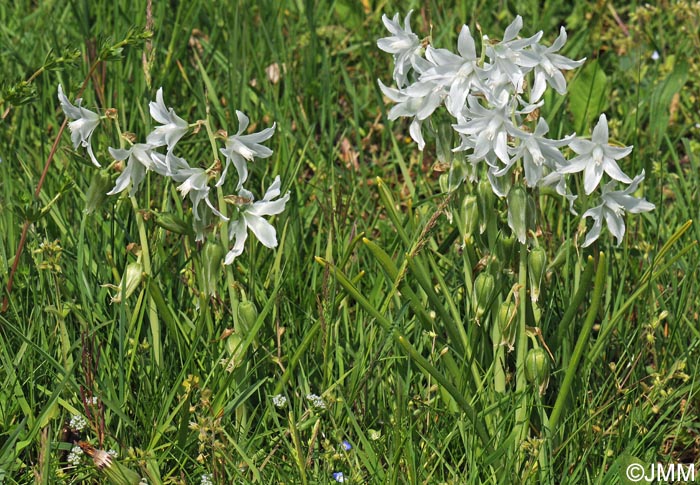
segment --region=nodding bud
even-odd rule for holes
[[[84,212],[87,214],[91,214],[102,205],[103,201],[107,198],[107,193],[112,186],[111,179],[107,170],[97,170],[93,175],[88,189],[86,195],[86,202]]]
[[[471,236],[475,233],[479,219],[479,212],[477,198],[472,195],[467,195],[462,202],[462,207],[461,216],[465,225],[465,237]]]
[[[528,274],[530,286],[530,296],[533,303],[537,302],[539,297],[541,285],[546,269],[546,253],[543,247],[536,247],[531,249],[530,253],[528,255]]]
[[[529,351],[526,357],[525,366],[525,375],[528,382],[533,383],[539,386],[539,390],[540,396],[544,394],[548,386],[550,374],[550,366],[549,357],[543,348],[534,348]]]
[[[224,254],[223,249],[219,243],[208,240],[205,244],[201,254],[202,256],[203,279],[202,283],[204,288],[204,292],[209,296],[215,295],[220,277],[222,273],[221,264]]]
[[[518,185],[511,188],[507,196],[508,202],[508,224],[515,236],[521,244],[525,244],[527,240],[527,236],[528,226],[527,222],[528,196],[524,187]]]
[[[473,305],[475,309],[477,323],[479,323],[491,305],[495,286],[494,276],[486,272],[481,272],[476,278],[474,282],[474,296]]]
[[[225,343],[226,349],[230,357],[228,360],[227,369],[230,367],[231,370],[239,367],[243,362],[245,355],[245,350],[243,346],[243,339],[240,334],[234,331],[227,338]]]
[[[243,330],[247,333],[254,325],[257,319],[258,315],[258,311],[255,304],[251,300],[247,300],[240,303],[238,307],[238,312],[239,322]]]
[[[490,183],[486,178],[485,180],[480,181],[477,187],[477,198],[479,210],[479,230],[482,235],[485,232],[489,218],[496,217],[495,211],[496,203],[496,198]]]
[[[567,258],[570,253],[572,245],[572,240],[567,238],[560,246],[554,258],[547,268],[550,271],[557,268],[561,266],[566,262]]]
[[[157,213],[154,218],[156,225],[168,231],[181,235],[188,234],[192,234],[192,230],[191,225],[187,224],[184,219],[168,213]]]
[[[118,292],[116,296],[111,299],[112,303],[120,303],[123,299],[127,299],[133,293],[143,280],[143,266],[139,261],[128,264],[123,274],[118,288]]]
[[[517,306],[511,301],[509,296],[508,299],[500,304],[497,320],[501,335],[501,342],[495,342],[496,344],[505,345],[510,349],[512,349],[515,342],[517,327]]]

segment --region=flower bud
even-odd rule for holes
[[[86,214],[90,214],[100,207],[101,205],[107,197],[107,193],[112,185],[111,179],[107,170],[97,170],[93,175],[88,189],[86,195],[86,202],[84,211]]]
[[[515,342],[517,327],[517,308],[515,304],[508,299],[500,304],[499,311],[497,317],[497,324],[499,327],[501,335],[501,341],[495,344],[506,345],[510,348],[512,348]]]
[[[143,279],[143,266],[139,261],[128,264],[117,289],[118,291],[117,295],[113,297],[111,301],[114,303],[120,303],[124,299],[128,298],[137,288]]]
[[[227,338],[225,343],[226,349],[230,357],[227,361],[226,367],[229,372],[241,366],[243,362],[246,353],[243,344],[243,339],[240,334],[234,331]]]
[[[494,276],[486,272],[481,272],[476,278],[474,284],[474,296],[473,305],[475,309],[477,323],[480,322],[482,318],[487,311],[491,304],[495,286]]]
[[[533,303],[537,302],[539,297],[541,284],[546,268],[546,253],[543,247],[534,247],[528,255],[528,272],[530,287],[530,296]]]
[[[479,219],[479,213],[477,199],[474,195],[467,195],[462,202],[461,215],[465,225],[465,236],[472,236],[476,230]]]
[[[180,235],[192,233],[191,225],[187,224],[183,219],[169,213],[156,213],[154,220],[155,220],[156,225],[166,230]]]
[[[550,271],[559,267],[565,263],[571,249],[572,243],[571,239],[566,239],[560,246],[553,260],[546,269],[550,270]]]
[[[243,330],[247,333],[254,325],[257,319],[258,315],[258,311],[255,304],[252,301],[248,300],[239,303],[238,310],[239,322]]]
[[[486,229],[489,218],[495,217],[496,198],[492,188],[488,180],[484,179],[477,185],[477,198],[479,210],[479,230],[482,235]]]
[[[525,364],[525,375],[528,382],[533,383],[539,386],[539,391],[540,395],[543,395],[548,386],[550,374],[550,368],[549,357],[543,348],[533,348],[527,353]]]
[[[448,187],[450,191],[452,191],[460,187],[460,186],[464,181],[467,177],[468,173],[468,169],[467,162],[460,157],[456,157],[458,158],[453,159],[450,168],[448,178]]]
[[[221,272],[221,263],[224,254],[223,249],[219,243],[208,240],[205,244],[202,253],[202,267],[204,292],[209,296],[215,296]]]
[[[527,233],[528,229],[527,218],[528,198],[527,193],[524,187],[518,185],[511,188],[507,196],[508,202],[508,224],[515,236],[521,244],[525,244],[527,240]]]

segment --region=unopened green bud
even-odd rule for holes
[[[107,170],[96,170],[91,179],[90,185],[86,194],[86,202],[84,211],[86,214],[90,214],[100,207],[103,202],[107,198],[107,194],[112,184],[109,174]]]
[[[205,244],[202,253],[202,261],[203,281],[204,291],[207,295],[212,296],[216,294],[218,283],[222,272],[221,269],[221,264],[224,254],[223,249],[219,243],[208,240]]]
[[[225,343],[226,349],[230,357],[227,359],[226,370],[231,371],[241,366],[244,360],[245,354],[245,350],[243,346],[243,339],[240,334],[234,331],[227,338]]]
[[[508,224],[515,236],[521,244],[525,244],[527,240],[528,225],[527,222],[528,196],[524,187],[518,185],[511,188],[507,196],[508,202]]]
[[[485,179],[480,181],[477,187],[477,196],[479,211],[479,231],[483,234],[486,229],[488,220],[491,218],[495,217],[496,197],[488,180]]]
[[[499,327],[501,335],[501,341],[497,344],[506,345],[510,348],[512,348],[515,342],[517,327],[517,308],[515,304],[508,299],[500,304],[497,323]]]
[[[117,295],[112,298],[112,303],[120,303],[123,299],[127,299],[133,293],[143,280],[143,266],[139,261],[128,264],[117,289],[118,291]]]
[[[461,213],[465,226],[465,236],[472,236],[476,230],[479,219],[479,213],[477,199],[474,195],[467,195],[462,202],[462,209]]]
[[[525,375],[528,382],[533,383],[539,386],[540,395],[543,395],[548,386],[550,374],[550,366],[549,357],[543,348],[533,348],[528,353],[526,357],[525,368]]]
[[[192,227],[181,218],[169,213],[156,213],[154,220],[155,220],[156,225],[168,231],[182,235],[192,233]]]
[[[554,258],[547,268],[550,271],[559,267],[565,263],[570,252],[572,245],[571,239],[566,239],[560,246]]]
[[[474,299],[473,303],[475,310],[477,322],[480,322],[482,318],[487,311],[492,302],[492,298],[495,286],[494,276],[486,272],[481,272],[476,278],[474,282]]]
[[[446,173],[442,173],[439,177],[439,186],[442,193],[447,193],[450,191],[449,182],[449,175]]]
[[[460,186],[468,176],[468,168],[467,163],[462,157],[458,157],[453,159],[450,167],[448,178],[448,187],[450,191],[452,191],[460,187]]]
[[[536,247],[532,249],[528,255],[528,273],[530,285],[530,294],[532,302],[537,302],[539,297],[541,285],[545,273],[546,265],[546,251],[541,247]]]
[[[239,303],[238,310],[239,321],[241,325],[243,330],[247,333],[254,325],[257,319],[258,315],[258,311],[255,304],[252,301],[249,300]]]

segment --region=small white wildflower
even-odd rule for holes
[[[148,482],[146,477],[142,477],[138,485],[148,485]]]
[[[81,415],[73,415],[69,423],[69,427],[74,430],[76,431],[80,431],[84,429],[87,425],[87,420]]]
[[[234,243],[233,247],[227,254],[224,261],[225,266],[231,264],[243,251],[249,228],[260,242],[269,249],[277,246],[276,229],[262,217],[279,214],[283,211],[290,196],[289,192],[279,198],[281,182],[278,175],[266,192],[262,200],[255,201],[252,193],[243,188],[239,190],[238,199],[249,202],[239,207],[239,218],[231,222],[229,228],[229,237]]]
[[[287,402],[287,398],[281,394],[276,394],[278,395],[273,396],[272,400],[274,405],[278,408],[281,408],[286,406]]]
[[[72,120],[68,125],[71,132],[71,138],[75,149],[80,145],[87,149],[87,151],[94,165],[98,167],[101,167],[95,156],[90,142],[93,132],[100,122],[100,116],[96,113],[81,107],[82,98],[76,100],[77,106],[72,104],[65,95],[60,84],[58,86],[58,98],[65,115]]]
[[[97,396],[93,396],[89,401],[92,405],[97,405],[98,400]]]
[[[200,485],[213,485],[212,476],[212,474],[204,474],[201,476]]]
[[[660,59],[660,55],[658,51],[656,50],[655,49],[651,55],[651,59],[654,61],[656,61]]]
[[[171,151],[179,140],[188,130],[188,123],[177,115],[173,108],[167,108],[163,100],[162,87],[158,89],[156,96],[156,101],[149,103],[150,114],[156,121],[162,125],[155,128],[154,131],[147,136],[147,144],[155,146],[160,146],[167,145],[167,150]]]
[[[112,449],[111,449],[106,452],[113,458],[117,458],[118,457],[118,453],[116,450]]]
[[[310,393],[311,394],[307,394],[306,398],[311,404],[314,408],[319,409],[325,409],[326,405],[322,398],[316,394]]]
[[[76,466],[80,464],[82,457],[84,453],[82,449],[78,446],[74,446],[69,454],[67,458],[67,462],[71,465]]]

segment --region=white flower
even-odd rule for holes
[[[158,89],[155,102],[149,102],[150,115],[158,122],[162,124],[147,136],[147,143],[156,147],[166,145],[169,152],[175,145],[186,133],[188,129],[188,123],[177,115],[173,108],[166,108],[163,100],[162,87]]]
[[[536,65],[537,61],[528,56],[525,49],[537,43],[543,35],[542,31],[527,39],[516,39],[523,25],[522,17],[518,15],[510,25],[505,30],[503,39],[498,43],[490,44],[488,37],[484,36],[484,41],[487,45],[486,54],[491,60],[491,64],[486,71],[493,77],[492,81],[499,78],[498,85],[503,75],[509,80],[516,92],[521,93],[525,74]]]
[[[213,485],[212,479],[212,475],[210,474],[203,474],[201,477],[200,481],[200,485]]]
[[[602,203],[598,206],[588,210],[583,214],[582,219],[590,217],[594,222],[581,247],[586,247],[593,243],[599,236],[601,232],[603,219],[605,219],[609,230],[615,236],[617,245],[621,243],[626,229],[623,216],[626,211],[632,213],[639,213],[653,210],[656,206],[645,199],[639,199],[631,195],[636,191],[639,184],[644,178],[644,170],[643,172],[633,179],[628,187],[621,191],[613,191],[614,181],[609,182],[603,186],[601,197]]]
[[[84,453],[82,449],[78,446],[74,446],[71,451],[67,457],[67,462],[72,465],[76,466],[80,464],[82,456]]]
[[[275,215],[282,212],[290,196],[288,191],[283,197],[273,200],[279,196],[281,183],[279,175],[266,192],[262,200],[254,202],[253,194],[245,189],[241,188],[238,194],[238,199],[245,202],[239,209],[239,218],[231,222],[229,226],[229,237],[234,243],[233,247],[226,255],[224,264],[231,264],[235,258],[242,254],[247,237],[249,228],[263,245],[269,248],[277,247],[276,229],[261,216]]]
[[[270,128],[265,129],[260,132],[246,135],[242,134],[249,125],[249,118],[242,112],[236,111],[239,123],[239,127],[236,135],[230,136],[227,140],[225,148],[221,149],[226,159],[226,164],[219,180],[216,185],[217,187],[223,185],[229,166],[232,162],[238,173],[238,184],[236,190],[240,189],[243,183],[247,180],[248,174],[247,161],[253,161],[254,157],[261,158],[266,158],[271,156],[274,151],[260,144],[273,136],[276,126],[275,124]]]
[[[84,429],[87,425],[87,420],[81,415],[73,415],[70,420],[69,425],[70,428],[76,431],[80,431]]]
[[[544,118],[540,118],[533,134],[515,128],[515,134],[519,142],[518,146],[509,151],[514,155],[509,164],[514,164],[517,160],[522,159],[523,163],[525,178],[528,186],[533,187],[538,185],[543,176],[544,167],[548,167],[555,169],[557,166],[565,164],[565,160],[558,148],[568,144],[573,137],[572,135],[561,140],[552,140],[545,137],[549,130],[549,126]],[[501,176],[502,174],[498,172],[494,175]]]
[[[319,409],[326,409],[326,405],[322,398],[315,394],[311,393],[306,396],[306,398],[311,404],[314,408]]]
[[[426,70],[420,77],[420,81],[430,81],[449,89],[445,105],[449,112],[456,117],[460,114],[473,85],[479,86],[479,60],[476,50],[475,43],[468,26],[464,25],[459,35],[457,48],[459,56],[445,49],[435,49],[428,45],[425,56],[434,66]]]
[[[118,452],[115,450],[113,449],[111,449],[107,451],[107,455],[108,454],[113,458],[117,458],[118,456]]]
[[[77,106],[73,106],[64,94],[61,84],[58,84],[58,98],[65,115],[72,120],[68,125],[71,132],[71,138],[75,149],[79,144],[86,148],[89,155],[94,165],[98,167],[101,167],[93,152],[90,140],[95,129],[99,124],[100,120],[100,116],[96,113],[81,107],[82,98],[76,99]]]
[[[558,93],[562,95],[566,93],[566,80],[561,71],[574,69],[582,65],[586,58],[576,61],[555,53],[563,47],[566,42],[567,36],[564,27],[561,27],[560,34],[553,44],[549,47],[545,47],[537,43],[532,45],[530,55],[538,62],[534,67],[535,78],[531,93],[531,101],[538,100],[543,94],[546,88],[547,83],[555,89]]]
[[[408,74],[413,66],[414,70],[424,60],[420,57],[421,47],[420,41],[416,34],[413,33],[410,26],[410,17],[413,11],[409,11],[404,20],[404,27],[402,30],[399,20],[398,12],[391,20],[385,15],[382,16],[383,23],[392,35],[388,37],[382,38],[377,41],[377,46],[382,50],[393,55],[395,61],[394,78],[400,88],[406,84]]]
[[[579,155],[573,159],[566,165],[558,169],[562,173],[573,173],[584,172],[584,187],[586,195],[592,193],[600,182],[604,171],[613,179],[628,184],[633,181],[621,170],[616,161],[628,155],[632,150],[632,146],[622,148],[608,145],[609,136],[607,120],[605,114],[601,114],[598,122],[594,128],[590,141],[577,138],[569,143],[570,148]]]
[[[204,200],[207,206],[219,217],[225,220],[229,220],[213,206],[209,198],[209,194],[210,188],[208,184],[209,175],[205,169],[197,167],[193,168],[182,168],[173,174],[173,179],[178,182],[183,182],[177,189],[183,196],[189,195],[193,205],[193,214],[195,220],[200,220],[202,217],[198,209],[200,201]]]
[[[444,96],[444,92],[440,85],[430,82],[417,82],[406,88],[401,90],[385,86],[379,79],[380,90],[390,99],[398,104],[392,107],[388,114],[389,120],[394,120],[400,117],[414,117],[409,129],[411,137],[416,141],[420,150],[423,150],[425,143],[421,130],[422,122],[430,116],[441,103]]]
[[[281,394],[276,394],[278,395],[273,396],[272,400],[274,405],[278,408],[281,408],[286,406],[287,402],[287,398]]]
[[[151,152],[154,147],[148,144],[135,144],[128,150],[109,147],[108,149],[110,153],[115,160],[121,161],[128,159],[126,166],[120,175],[117,179],[114,188],[106,195],[113,195],[124,191],[131,182],[130,197],[135,194],[145,176],[147,170],[153,167],[152,154]]]

